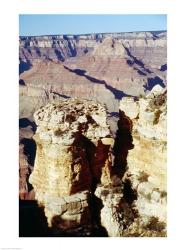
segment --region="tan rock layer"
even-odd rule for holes
[[[87,224],[89,225],[90,212],[88,205],[89,192],[99,183],[103,185],[108,185],[111,181],[110,175],[112,162],[111,151],[111,147],[113,141],[109,127],[106,121],[106,110],[102,105],[93,101],[72,99],[56,104],[49,104],[35,112],[35,121],[38,126],[34,138],[37,145],[37,149],[34,170],[29,178],[34,188],[38,202],[45,207],[45,214],[48,220],[49,226],[53,226],[55,217],[63,222],[58,224],[61,229],[80,225],[87,217]],[[75,215],[70,212],[74,204],[77,210]],[[71,199],[70,205],[64,205],[64,200]],[[81,198],[81,193],[87,190],[86,198]],[[82,205],[84,202],[86,205]]]
[[[167,112],[166,91],[159,86],[155,86],[147,96],[135,100],[132,98],[126,98],[121,101],[120,108],[128,118],[132,120],[132,136],[133,140],[132,142],[134,146],[128,153],[127,159],[128,169],[124,177],[124,181],[130,181],[133,189],[137,194],[137,199],[134,200],[134,204],[139,214],[139,223],[142,225],[141,228],[145,228],[151,221],[155,220],[155,230],[152,225],[152,229],[157,231],[159,223],[163,223],[161,227],[159,235],[165,232],[166,228],[167,215],[166,211],[167,185],[167,173],[166,169],[167,159],[166,112]],[[149,230],[144,233],[151,235]],[[144,234],[142,230],[140,234]]]
[[[118,123],[118,130],[115,142],[106,120],[106,108],[96,101],[72,99],[59,103],[49,104],[35,112],[35,120],[38,127],[34,138],[37,144],[37,149],[34,170],[30,177],[30,181],[34,188],[38,202],[43,206],[49,226],[64,231],[83,227],[87,231],[92,230],[95,223],[104,228],[109,236],[166,236],[166,197],[167,193],[166,186],[166,92],[157,86],[146,97],[137,99],[131,98],[124,98],[120,105],[120,119]]]

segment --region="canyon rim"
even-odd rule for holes
[[[167,171],[166,167],[167,159],[167,31],[162,31],[101,33],[78,35],[19,36],[19,191],[19,236],[24,237],[61,237],[65,236],[86,237],[165,237],[167,233]]]

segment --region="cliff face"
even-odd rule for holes
[[[117,40],[123,41],[125,46],[132,49],[134,53],[138,53],[140,57],[145,54],[144,47],[148,47],[150,51],[146,52],[150,54],[154,46],[158,53],[160,49],[166,45],[166,32],[162,32],[144,32],[114,33],[82,35],[68,35],[40,36],[24,37],[20,37],[19,41],[20,51],[19,55],[21,63],[22,62],[33,64],[31,63],[36,59],[47,59],[63,61],[70,57],[81,56],[93,51],[98,44],[102,43],[105,38],[111,38]],[[160,64],[155,57],[155,59],[150,61],[153,66],[153,60],[155,65],[159,65]],[[147,60],[147,64],[149,64]]]
[[[49,226],[54,226],[56,220],[60,220],[59,224],[59,228],[66,230],[74,227],[89,227],[91,224],[90,218],[91,218],[89,201],[91,192],[93,193],[98,182],[102,185],[107,185],[111,182],[110,171],[112,163],[111,148],[113,141],[109,127],[106,122],[106,113],[105,109],[101,104],[90,101],[81,101],[77,99],[73,99],[57,104],[50,104],[38,110],[34,115],[37,126],[37,130],[34,138],[37,145],[37,149],[34,170],[30,177],[30,182],[33,186],[36,194],[36,198],[41,205],[45,206],[45,213],[47,217]]]
[[[61,232],[68,232],[75,233],[79,231],[82,236],[91,235],[95,232],[102,232],[100,236],[165,236],[166,212],[166,118],[166,93],[157,86],[148,96],[137,100],[130,98],[124,98],[120,104],[120,116],[117,135],[114,140],[107,122],[106,108],[98,102],[86,100],[72,99],[63,102],[50,104],[40,108],[34,115],[37,127],[34,137],[37,147],[34,169],[29,179],[34,188],[36,200],[44,209],[48,222],[48,226]]]
[[[20,100],[20,200],[31,200],[36,199],[40,205],[44,207],[49,226],[64,232],[73,232],[82,236],[99,234],[111,236],[165,236],[166,212],[166,76],[167,69],[166,52],[166,32],[132,32],[128,33],[62,36],[20,37],[20,79],[19,84]]]
[[[137,199],[134,200],[134,205],[138,212],[139,216],[138,223],[142,224],[143,228],[147,222],[151,223],[149,226],[153,231],[159,228],[164,232],[167,218],[166,211],[167,186],[166,165],[167,150],[166,121],[167,104],[166,97],[166,90],[159,87],[160,86],[155,86],[151,92],[146,96],[135,100],[132,98],[124,98],[120,104],[121,116],[131,121],[132,141],[134,147],[129,152],[127,158],[127,171],[124,177],[125,182],[127,181],[132,184],[132,188],[136,193]]]

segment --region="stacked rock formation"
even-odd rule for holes
[[[45,212],[49,226],[65,232],[80,231],[80,235],[86,235],[92,231],[104,230],[108,236],[161,236],[165,234],[166,212],[166,93],[164,88],[166,84],[167,60],[166,56],[167,32],[140,32],[97,34],[69,36],[64,35],[54,36],[20,37],[20,79],[19,83],[20,97],[20,158],[20,200],[36,199],[45,208]],[[73,97],[84,98],[88,100],[69,99]],[[37,123],[37,131],[33,138]],[[156,83],[163,87],[155,86]]]
[[[107,120],[106,108],[98,102],[87,100],[71,99],[61,102],[52,103],[40,108],[34,115],[37,126],[37,130],[34,136],[37,145],[37,149],[34,170],[30,177],[30,183],[34,186],[35,197],[40,205],[43,206],[50,227],[55,228],[63,232],[77,233],[81,231],[80,236],[92,235],[93,231],[99,233],[102,229],[109,236],[165,236],[166,232],[166,144],[166,91],[157,85],[147,96],[137,99],[126,97],[120,102],[120,118],[118,125],[117,137],[114,142]]]
[[[138,99],[130,98],[124,98],[120,104],[121,115],[123,118],[130,119],[132,123],[131,130],[134,148],[128,152],[127,159],[128,169],[124,177],[125,181],[127,181],[131,184],[132,188],[136,193],[136,198],[133,204],[138,212],[138,216],[133,225],[137,225],[139,234],[150,236],[155,235],[165,235],[166,215],[166,198],[167,194],[166,165],[167,150],[166,123],[166,109],[167,105],[166,100],[166,90],[157,85],[156,85],[148,95]],[[129,230],[127,234],[131,234]]]
[[[91,214],[89,204],[90,195],[92,194],[97,184],[108,185],[111,181],[110,175],[112,162],[111,149],[113,141],[109,127],[106,121],[106,110],[101,104],[85,100],[72,99],[59,103],[49,104],[39,109],[34,115],[35,120],[38,127],[34,138],[37,145],[37,149],[34,170],[30,177],[30,181],[34,188],[38,202],[45,207],[45,214],[48,220],[49,226],[57,227],[63,230],[68,230],[74,228],[82,227],[86,232],[91,225]]]

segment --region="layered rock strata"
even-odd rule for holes
[[[127,170],[124,177],[124,182],[129,182],[132,188],[136,192],[136,196],[133,202],[133,205],[138,212],[138,216],[131,228],[133,228],[135,234],[151,236],[158,235],[164,236],[167,217],[166,210],[167,187],[166,164],[167,151],[166,120],[167,105],[166,96],[166,90],[157,85],[152,90],[148,95],[138,99],[130,98],[123,98],[120,104],[120,110],[125,118],[130,120],[132,123],[131,129],[132,137],[132,141],[134,148],[128,152],[127,159]],[[130,228],[127,234],[130,234]]]
[[[101,34],[78,36],[51,36],[29,37],[20,37],[20,117],[32,118],[34,111],[51,100],[55,94],[55,98],[81,97],[86,99],[91,98],[97,100],[106,104],[109,112],[118,112],[119,100],[126,95],[137,96],[144,93],[147,89],[149,90],[157,83],[163,86],[166,85],[166,73],[167,69],[166,54],[166,32],[132,32],[130,33],[123,33]]]
[[[37,59],[47,59],[54,60],[63,61],[70,57],[75,57],[85,55],[93,51],[97,44],[102,43],[106,38],[110,38],[116,40],[122,41],[124,45],[130,49],[132,53],[145,60],[144,63],[153,65],[159,68],[160,62],[166,63],[163,58],[159,57],[160,52],[163,53],[163,49],[166,44],[166,31],[162,31],[156,32],[133,32],[113,33],[109,33],[81,35],[70,35],[36,36],[28,37],[30,36],[20,37],[19,42],[20,51],[19,54],[20,61],[26,69],[32,66],[32,62]],[[158,54],[158,56],[154,58],[149,57],[153,53]],[[146,52],[144,49],[146,46],[148,49]],[[165,50],[164,54],[167,52]]]
[[[20,127],[20,199],[34,199],[33,185],[36,192],[36,199],[44,206],[49,225],[54,228],[58,228],[63,231],[70,230],[82,230],[80,225],[84,225],[84,235],[91,231],[103,227],[108,236],[156,236],[165,234],[166,212],[166,94],[164,89],[155,85],[165,86],[167,68],[166,51],[167,41],[166,32],[131,32],[127,33],[100,34],[73,36],[56,36],[20,37],[20,79],[19,83],[20,95],[20,120],[27,120],[26,125]],[[38,128],[33,140],[33,135],[35,131],[33,117],[34,112]],[[90,99],[96,101],[83,101],[69,98],[76,97]],[[37,144],[37,157],[34,165],[36,149],[34,139]],[[30,178],[32,185],[28,180],[35,164],[34,171]],[[118,130],[114,141],[116,130],[119,115]],[[107,115],[103,104],[108,108]],[[118,115],[119,103],[120,101],[120,111]],[[40,108],[50,102],[46,107]]]
[[[37,126],[36,134],[34,136],[37,146],[37,150],[34,169],[30,177],[30,182],[33,186],[38,203],[43,206],[48,222],[48,226],[61,232],[74,232],[81,231],[80,236],[98,235],[113,236],[166,236],[166,197],[167,193],[166,186],[166,91],[157,85],[147,96],[140,98],[124,98],[120,104],[120,118],[118,122],[118,129],[116,139],[114,140],[107,122],[106,108],[98,102],[88,100],[70,99],[66,101],[52,103],[40,108],[34,115]]]
[[[110,171],[112,163],[111,147],[113,143],[113,139],[108,125],[106,121],[106,110],[102,105],[93,101],[73,99],[59,103],[49,104],[39,109],[34,115],[37,126],[37,130],[34,138],[37,145],[37,149],[34,170],[30,177],[30,182],[34,188],[38,202],[45,207],[45,214],[48,220],[48,226],[56,226],[63,230],[80,226],[88,229],[91,224],[91,216],[89,204],[89,199],[98,182],[105,186],[111,183]]]

